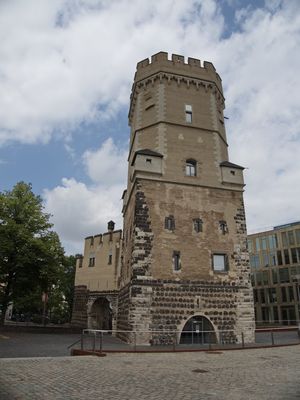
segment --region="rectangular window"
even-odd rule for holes
[[[269,254],[270,264],[271,266],[275,266],[276,264],[276,255],[275,251],[273,251]]]
[[[297,263],[297,255],[296,248],[291,248],[291,253],[292,261],[293,265],[295,263]]]
[[[268,289],[269,301],[271,303],[273,303],[277,302],[277,297],[276,288],[270,288]]]
[[[78,267],[81,268],[82,268],[83,264],[83,257],[79,257],[78,260]]]
[[[264,267],[268,267],[269,265],[269,254],[267,252],[263,252],[262,254],[263,260],[263,265]]]
[[[259,238],[256,238],[255,243],[256,241],[256,251],[259,251],[260,249],[260,243]]]
[[[282,259],[282,254],[280,250],[279,251],[278,249],[277,254],[278,265],[282,265],[283,264]]]
[[[253,254],[251,255],[250,256],[250,263],[251,267],[256,268],[258,268],[260,266],[259,255],[257,254]]]
[[[298,259],[299,264],[300,262],[300,248],[296,248],[297,255]]]
[[[268,271],[263,271],[262,275],[263,281],[263,285],[268,285]]]
[[[295,230],[297,244],[300,244],[300,229],[296,229],[296,232]]]
[[[174,271],[179,271],[181,270],[181,266],[180,253],[179,251],[173,251],[173,267]]]
[[[293,288],[294,287],[290,286],[288,287],[289,299],[290,302],[294,301],[294,293]]]
[[[265,321],[269,321],[269,308],[267,307],[262,307],[262,320]]]
[[[268,236],[269,246],[270,249],[275,249],[277,246],[277,237],[274,233],[273,235]]]
[[[256,275],[256,281],[258,286],[261,286],[262,284],[262,274],[261,272],[257,272]]]
[[[281,296],[282,302],[287,302],[287,298],[286,287],[281,287]]]
[[[260,289],[260,295],[261,303],[266,303],[265,294],[265,293],[264,289]]]
[[[247,246],[249,253],[252,253],[253,251],[253,244],[252,240],[248,239],[247,242]]]
[[[226,254],[213,254],[213,270],[217,272],[224,272],[228,271],[228,258]]]
[[[89,265],[87,266],[91,267],[94,267],[95,265],[95,257],[90,257],[89,260]]]
[[[272,272],[272,278],[273,284],[277,284],[278,282],[278,273],[276,269],[273,269]]]
[[[185,105],[185,119],[187,123],[192,123],[192,106],[190,105]]]
[[[279,279],[280,283],[288,283],[290,281],[289,278],[289,272],[288,268],[280,268],[279,271]]]
[[[290,264],[290,260],[289,253],[288,249],[284,249],[284,258],[285,264]]]
[[[282,243],[283,247],[286,247],[284,248],[288,247],[287,234],[286,232],[282,232],[281,235]]]
[[[262,250],[266,250],[267,248],[267,239],[266,237],[262,237],[261,240],[261,244]]]
[[[196,166],[197,164],[195,160],[193,160],[189,159],[191,160],[186,160],[186,164],[185,169],[186,176],[196,176]]]
[[[256,304],[258,302],[258,298],[257,291],[256,289],[253,289],[253,293],[254,301]]]
[[[174,230],[175,228],[175,221],[174,216],[171,215],[165,218],[165,229],[170,230]]]
[[[197,232],[198,233],[203,231],[203,221],[200,219],[198,218],[193,220],[193,224],[195,232]]]
[[[108,264],[111,265],[112,263],[112,254],[110,251],[108,258]]]
[[[296,245],[295,244],[294,232],[293,231],[289,231],[287,232],[288,236],[288,241],[290,246]]]
[[[274,322],[278,322],[279,319],[278,314],[278,310],[277,306],[274,306],[273,309]]]

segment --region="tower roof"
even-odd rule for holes
[[[136,151],[133,158],[131,165],[133,165],[135,161],[137,155],[146,155],[156,157],[163,158],[163,156],[162,154],[152,150],[148,149],[143,149]]]
[[[224,166],[226,167],[240,169],[244,170],[245,168],[236,164],[232,163],[228,161],[224,161],[220,163],[220,166]]]

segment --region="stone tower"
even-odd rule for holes
[[[118,302],[117,329],[138,331],[137,340],[141,343],[170,343],[176,329],[178,341],[184,339],[184,333],[196,329],[197,332],[213,330],[215,341],[240,342],[243,332],[245,341],[250,342],[254,341],[254,317],[252,291],[249,275],[249,264],[246,243],[246,226],[243,199],[243,168],[228,161],[228,147],[223,117],[224,101],[221,80],[211,62],[204,62],[203,67],[198,59],[189,58],[186,64],[183,56],[175,55],[169,61],[167,52],[160,52],[138,63],[131,94],[129,121],[131,129],[127,189],[123,195],[124,242]],[[152,335],[145,331],[153,331]]]

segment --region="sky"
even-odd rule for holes
[[[270,229],[274,226],[300,220],[300,0],[152,0],[0,0],[0,191],[10,190],[19,181],[32,182],[33,192],[43,197],[45,211],[52,214],[51,220],[68,254],[82,253],[84,237],[106,231],[108,221],[113,218],[117,228],[122,228],[121,197],[126,184],[128,143],[129,139],[128,112],[130,91],[137,62],[161,51],[212,61],[222,79],[226,104],[225,115],[230,161],[245,166],[245,205],[249,233]]]

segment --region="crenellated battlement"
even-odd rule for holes
[[[200,59],[188,57],[187,62],[185,62],[185,57],[177,54],[172,54],[170,60],[167,52],[160,52],[151,56],[151,59],[147,58],[137,63],[137,67],[134,82],[136,83],[156,73],[161,72],[172,73],[197,79],[201,79],[215,83],[222,93],[222,83],[221,79],[212,63],[204,60],[202,67]]]
[[[86,246],[91,247],[95,246],[95,248],[100,245],[107,244],[110,242],[118,242],[121,240],[122,234],[122,230],[117,230],[110,232],[106,232],[102,234],[98,234],[93,236],[89,236],[85,238],[85,242]]]

